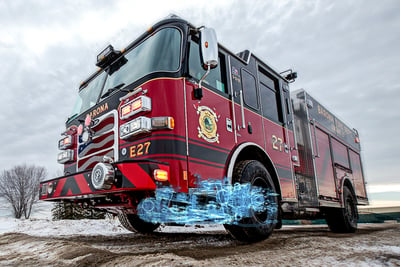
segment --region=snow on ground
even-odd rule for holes
[[[20,219],[22,220],[4,217],[0,217],[0,234],[15,232],[28,234],[32,236],[64,236],[75,235],[98,236],[96,235],[111,236],[121,234],[127,234],[132,233],[125,229],[119,222],[117,218],[113,219],[93,220],[86,219],[82,220],[65,220],[53,221],[50,219]],[[186,226],[182,227],[166,226],[161,226],[156,232],[181,233],[185,233],[190,232],[197,233],[213,231],[225,231],[222,225],[209,225],[207,226]]]
[[[50,219],[27,219],[29,220],[21,219],[4,218],[0,218],[0,234],[15,232],[28,234],[34,236],[55,236],[78,235],[111,235],[129,233],[129,231],[123,229],[117,220],[108,219],[102,220],[65,220],[53,221]]]

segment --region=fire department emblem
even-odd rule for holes
[[[202,138],[208,142],[212,143],[217,142],[215,143],[219,143],[219,135],[217,132],[217,123],[219,116],[215,111],[208,107],[206,106],[202,106],[196,105],[193,107],[195,107],[199,116],[199,126],[197,127],[198,131],[198,138]]]

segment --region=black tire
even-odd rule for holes
[[[269,237],[274,229],[278,221],[278,212],[269,212],[270,208],[261,213],[257,213],[253,212],[253,215],[249,218],[244,218],[240,220],[238,225],[234,224],[224,225],[227,231],[236,239],[243,242],[255,242],[263,240]],[[278,209],[278,198],[276,194],[276,190],[274,184],[270,175],[266,168],[258,161],[254,160],[247,160],[238,163],[234,170],[232,179],[233,183],[239,182],[240,183],[251,183],[252,186],[262,187],[269,194],[266,194],[266,200],[268,204],[276,210]]]
[[[119,213],[118,218],[123,227],[132,232],[147,233],[151,233],[160,226],[158,225],[160,224],[153,224],[145,221],[139,218],[139,216],[135,214],[131,214]]]
[[[340,208],[332,209],[326,211],[326,216],[325,218],[329,227],[332,232],[339,233],[353,233],[357,230],[358,218],[358,212],[356,199],[354,195],[348,187],[344,187],[343,192],[344,208]]]

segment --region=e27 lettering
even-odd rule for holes
[[[151,142],[144,142],[146,143],[141,143],[130,147],[129,150],[129,154],[130,158],[133,158],[148,154],[149,148],[151,144]]]

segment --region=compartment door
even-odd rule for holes
[[[324,197],[332,198],[336,199],[337,197],[336,185],[333,167],[332,160],[330,145],[329,135],[325,132],[316,126],[314,121],[311,126],[312,127],[314,156],[314,164],[316,172],[316,178],[318,187],[319,197],[323,196]]]

